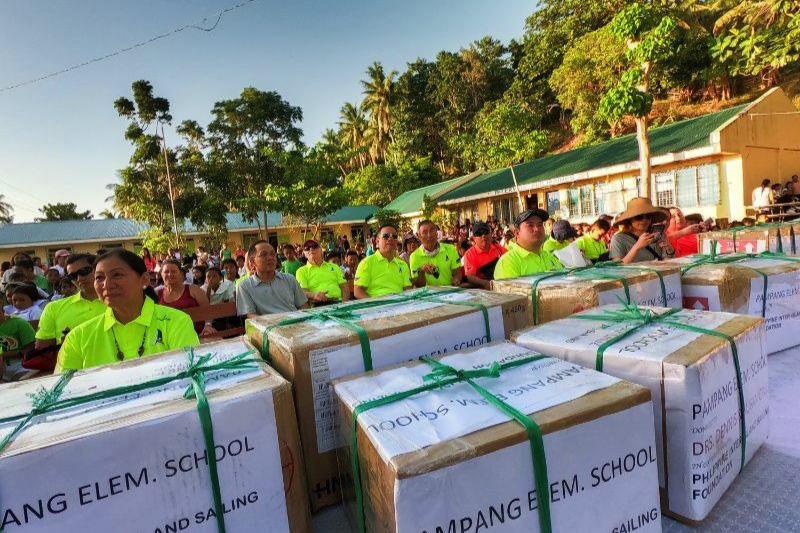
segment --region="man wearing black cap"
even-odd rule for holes
[[[486,289],[490,287],[490,282],[494,277],[495,266],[501,255],[506,254],[506,249],[493,241],[489,225],[483,222],[478,222],[473,225],[472,247],[467,250],[463,259],[466,280],[473,285]]]
[[[542,245],[546,238],[546,234],[543,223],[549,218],[548,212],[535,208],[524,211],[516,219],[514,225],[514,241],[508,244],[508,252],[499,258],[495,271],[495,279],[506,279],[529,275],[564,268],[557,258],[549,252],[542,250]]]

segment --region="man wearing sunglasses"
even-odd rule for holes
[[[376,297],[391,294],[398,294],[412,286],[409,267],[398,255],[398,230],[389,224],[380,228],[376,239],[377,247],[377,252],[367,257],[359,263],[354,280],[354,293],[356,298]]]
[[[499,258],[506,253],[506,249],[493,241],[489,225],[483,222],[478,222],[473,225],[472,247],[468,249],[464,255],[464,271],[467,281],[475,286],[486,289],[490,289],[490,282],[494,277],[494,271]]]
[[[45,307],[38,326],[35,348],[40,349],[61,344],[65,335],[79,325],[105,312],[106,306],[99,300],[94,287],[94,266],[95,256],[88,254],[76,254],[70,256],[66,265],[66,278],[78,288],[78,292],[71,296],[51,302]]]
[[[549,271],[563,269],[563,265],[554,255],[541,249],[546,237],[544,223],[549,217],[547,212],[537,208],[524,211],[514,221],[514,240],[509,243],[507,253],[500,257],[496,266],[494,275],[497,280],[519,277]]]
[[[303,252],[307,260],[307,264],[297,269],[295,276],[301,288],[310,301],[318,305],[329,303],[349,300],[349,289],[342,270],[337,264],[323,260],[323,250],[315,240],[307,240],[303,246]]]

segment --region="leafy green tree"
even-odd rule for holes
[[[397,165],[390,163],[366,167],[362,170],[351,173],[345,178],[344,185],[348,192],[351,203],[384,206],[401,194],[409,190],[433,184],[441,181],[442,176],[438,169],[432,165],[430,158],[418,158],[411,161],[404,161]]]
[[[649,198],[651,177],[650,162],[650,150],[648,134],[648,116],[652,108],[653,100],[650,79],[654,70],[660,68],[674,57],[676,40],[679,31],[677,21],[662,10],[649,5],[636,3],[628,6],[616,15],[608,26],[608,30],[617,37],[626,42],[628,49],[626,54],[631,66],[621,77],[621,81],[604,95],[600,103],[600,113],[611,122],[616,122],[627,116],[632,116],[636,124],[640,164],[641,194]]]
[[[395,96],[395,78],[398,72],[393,70],[386,74],[381,62],[375,62],[367,68],[367,79],[360,81],[363,87],[364,99],[362,105],[363,110],[369,114],[368,124],[372,134],[372,142],[370,148],[370,152],[374,160],[379,158],[385,161],[387,149],[392,137],[392,112]]]
[[[116,217],[115,213],[111,210],[107,209],[103,209],[99,214],[99,216],[103,217],[105,219],[115,219]]]
[[[69,203],[64,203],[46,204],[38,210],[45,216],[34,219],[38,222],[47,221],[85,220],[93,218],[90,210],[78,212],[76,203]]]
[[[356,104],[349,103],[345,103],[340,110],[339,133],[343,146],[349,149],[349,153],[351,157],[349,168],[352,169],[356,167],[363,169],[366,163],[367,154],[370,153],[369,144],[372,139],[372,133],[369,129],[368,119],[364,113],[364,109]],[[374,157],[372,162],[375,163]]]
[[[582,135],[581,144],[593,144],[608,137],[608,121],[599,112],[600,101],[605,93],[616,85],[626,65],[625,52],[625,44],[612,34],[608,29],[604,28],[587,34],[579,38],[565,54],[562,63],[551,75],[549,83],[561,107],[570,111],[570,123],[573,134]]]
[[[549,145],[547,132],[536,129],[538,122],[536,118],[522,108],[517,102],[502,101],[488,104],[476,117],[475,132],[457,137],[455,143],[462,149],[463,158],[470,166],[472,170],[480,168],[487,169],[507,166],[533,159],[543,154]]]
[[[205,184],[207,194],[216,200],[223,199],[228,203],[229,207],[241,213],[245,220],[258,222],[261,229],[259,215],[263,215],[263,227],[266,232],[268,211],[280,211],[285,207],[266,194],[269,187],[282,187],[287,185],[291,179],[281,166],[285,152],[302,149],[302,131],[297,125],[302,119],[302,109],[289,104],[276,92],[259,90],[248,86],[237,98],[216,102],[211,112],[214,120],[207,127],[206,141],[210,150],[207,157],[212,172],[208,172]]]
[[[5,201],[5,196],[0,193],[0,223],[8,224],[13,222],[13,206],[9,203]]]
[[[716,22],[714,28],[716,39],[713,49],[715,59],[724,64],[732,75],[758,76],[766,87],[777,85],[781,69],[800,60],[800,0],[748,0],[731,4],[728,9]]]
[[[404,224],[401,215],[398,211],[390,209],[379,209],[374,213],[373,218],[375,221],[371,226],[374,235],[382,226],[391,226],[401,231]]]
[[[154,95],[152,84],[144,79],[132,83],[133,100],[121,96],[114,103],[114,107],[120,116],[129,120],[124,137],[133,145],[133,152],[128,165],[118,172],[121,181],[112,185],[114,209],[122,216],[145,222],[156,231],[163,235],[175,230],[173,245],[178,245],[181,239],[180,232],[184,220],[192,211],[197,195],[197,187],[193,177],[181,172],[176,151],[167,147],[163,137],[163,127],[172,123],[169,100]]]

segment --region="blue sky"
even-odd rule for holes
[[[369,63],[381,60],[387,69],[404,70],[405,64],[419,57],[433,58],[440,49],[456,50],[487,34],[505,41],[522,36],[525,18],[535,9],[535,2],[519,0],[386,0],[290,1],[258,0],[225,16],[215,32],[186,31],[111,59],[28,86],[0,93],[0,191],[15,208],[15,222],[31,221],[43,203],[72,201],[96,214],[108,206],[106,184],[116,181],[116,171],[125,165],[132,150],[122,135],[126,125],[111,105],[118,96],[129,96],[131,81],[148,78],[154,85],[156,94],[170,99],[175,124],[190,117],[205,125],[214,102],[236,96],[245,85],[279,92],[287,101],[303,108],[305,141],[313,144],[325,128],[334,126],[342,103],[361,100],[360,80]],[[218,11],[237,2],[201,0],[138,1],[104,0],[5,0],[0,6],[0,88],[52,72],[205,18],[215,20]]]

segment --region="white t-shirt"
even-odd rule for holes
[[[754,207],[765,207],[770,205],[771,187],[758,187],[753,191],[752,198],[752,203]]]

